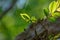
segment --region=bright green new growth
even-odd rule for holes
[[[60,7],[56,9],[58,10],[56,11],[60,12]]]
[[[31,20],[33,23],[36,22],[37,18],[36,20],[35,16],[33,16],[32,15]]]
[[[20,16],[21,14],[22,19],[26,20],[24,21],[31,23],[29,22],[34,22],[32,23],[36,22],[37,18],[36,20],[35,16],[30,17],[29,15],[25,13],[21,13]]]
[[[46,17],[48,17],[48,20],[52,22],[55,22],[56,18],[59,17],[60,17],[60,13],[55,11],[59,11],[60,8],[58,8],[59,6],[59,2],[58,1],[54,1],[50,3],[49,8],[50,9],[45,8],[44,11]],[[34,17],[30,17],[28,14],[24,13],[21,13],[20,15],[22,18],[23,19],[27,22],[30,22],[28,23],[32,22],[36,22],[37,19],[33,16]]]
[[[59,3],[60,5],[60,0],[57,0]]]
[[[25,13],[21,14],[23,13],[20,14],[23,19],[27,22],[30,20],[30,16]]]
[[[50,14],[54,17],[55,16],[56,17],[60,15],[60,9],[59,4],[60,6],[60,0],[55,1],[51,2],[49,6],[49,10]]]
[[[60,2],[59,4],[60,1],[58,0],[59,1],[54,1],[49,4],[49,9],[45,8],[44,11],[45,15],[48,19],[50,22],[55,22],[56,20],[56,18],[60,17],[60,6],[59,8]]]
[[[50,3],[49,7],[49,11],[51,14],[54,13],[59,6],[59,5],[58,1],[54,1]]]

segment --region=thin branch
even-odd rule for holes
[[[13,1],[10,7],[5,11],[0,14],[0,20],[5,16],[10,9],[12,9],[15,4],[17,0],[13,0]]]

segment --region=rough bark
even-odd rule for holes
[[[55,35],[59,33],[60,31],[60,18],[57,18],[56,22],[50,22],[46,19],[47,20],[39,20],[35,23],[33,23],[29,26],[30,27],[26,29],[23,33],[19,34],[16,38],[16,40],[50,40],[48,37],[48,35],[53,34]]]

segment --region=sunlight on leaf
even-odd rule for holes
[[[58,12],[53,13],[56,15],[53,16],[57,17],[60,17],[60,13]]]
[[[56,13],[52,13],[52,16],[56,18],[59,17],[60,17],[60,12],[54,12]]]
[[[23,19],[27,22],[30,21],[30,16],[29,15],[25,13],[22,13],[20,14]]]
[[[49,8],[50,13],[54,13],[59,6],[58,0],[57,2],[55,1],[54,1],[50,3]]]
[[[28,14],[25,13],[21,14],[23,13],[20,14],[23,19],[27,22],[32,23],[30,22],[35,23],[37,20],[35,16],[30,17]]]
[[[56,9],[58,10],[56,11],[60,12],[60,7]]]

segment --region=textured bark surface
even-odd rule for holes
[[[48,21],[49,20],[39,20],[35,23],[33,23],[29,26],[30,27],[26,29],[23,33],[19,34],[16,38],[16,40],[50,40],[48,37],[48,35],[53,34],[55,35],[60,32],[60,18],[57,18],[56,22],[53,23]]]

